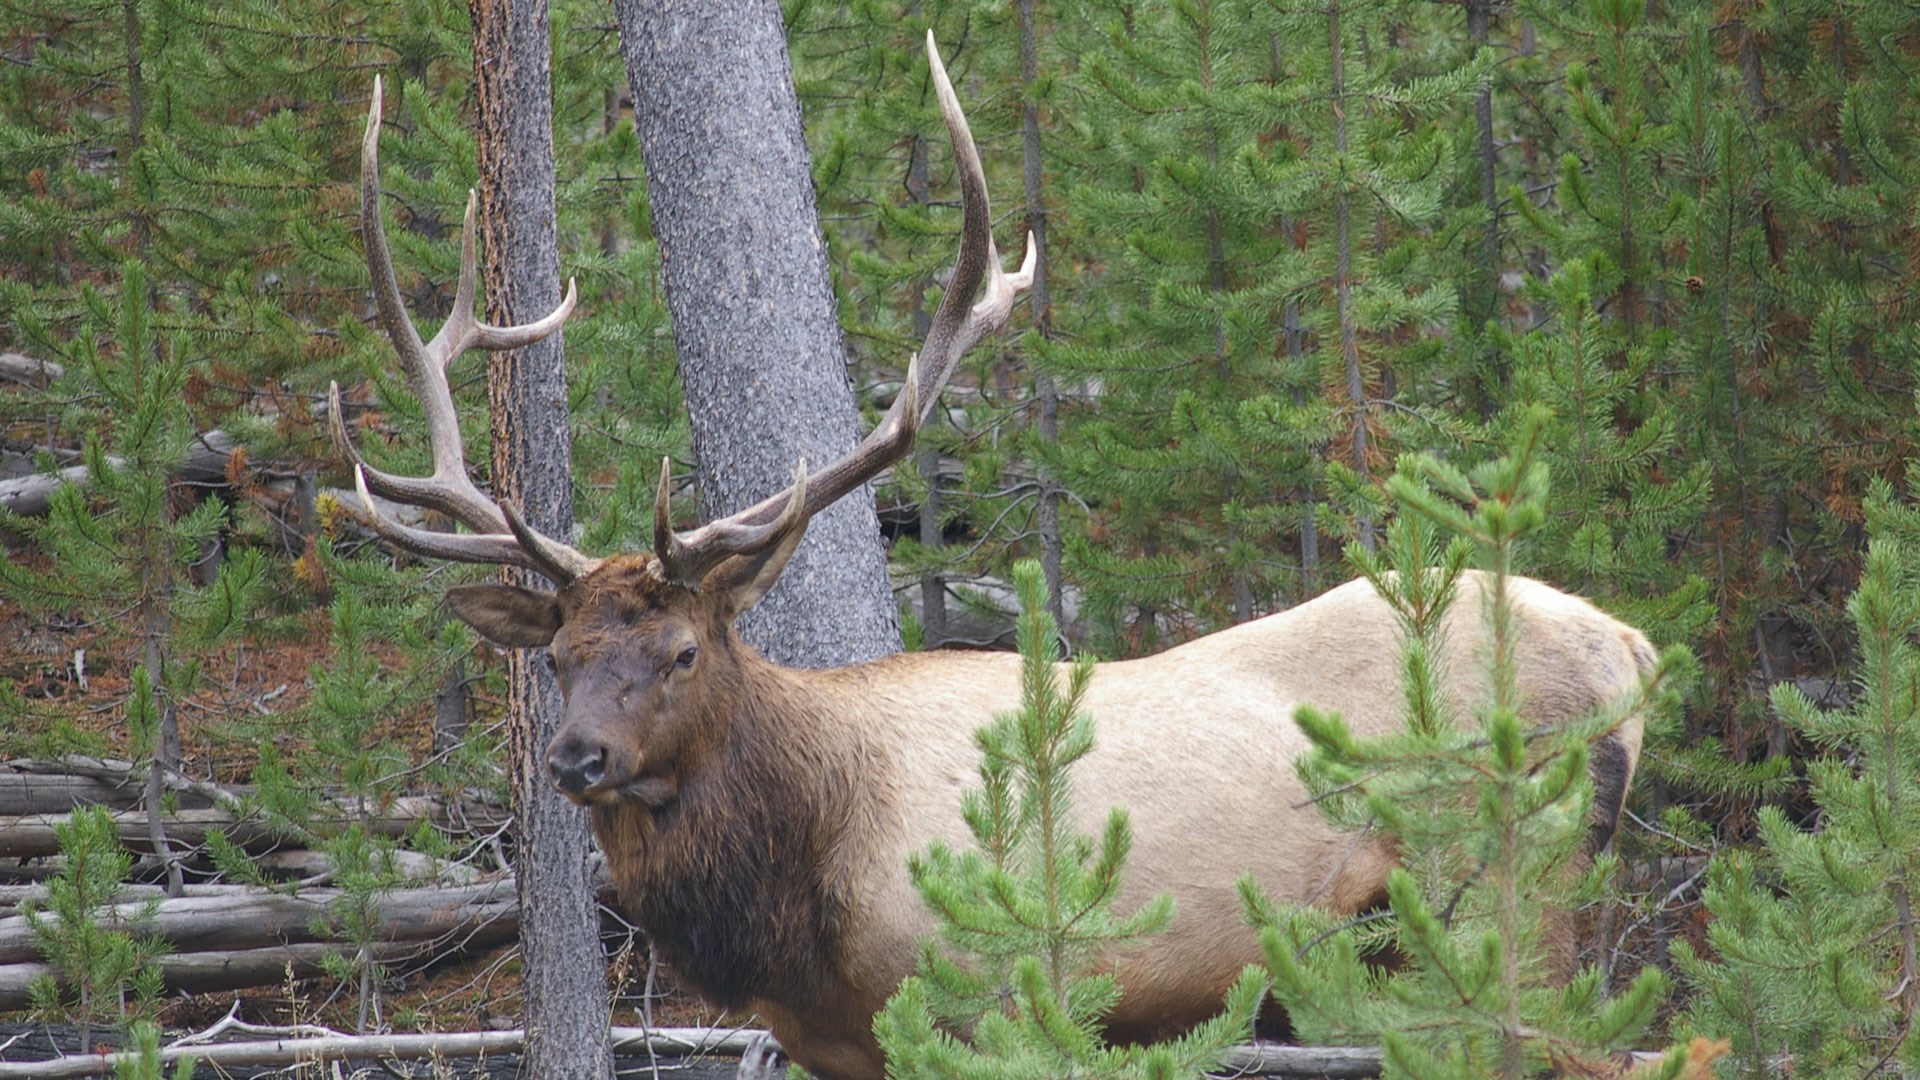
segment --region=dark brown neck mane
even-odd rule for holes
[[[815,714],[796,681],[729,634],[728,648],[741,655],[739,684],[714,697],[706,755],[681,773],[677,799],[655,809],[634,800],[592,809],[592,823],[625,909],[647,933],[679,977],[715,1005],[736,1009],[753,997],[797,1003],[817,1000],[833,979],[844,907],[844,895],[823,877],[839,840],[832,831],[853,816],[831,808],[859,796],[844,755],[827,743],[838,727]]]

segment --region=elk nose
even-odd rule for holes
[[[603,745],[591,745],[579,742],[556,743],[547,754],[547,764],[552,781],[561,792],[575,796],[583,795],[588,789],[601,783],[605,779],[607,752]]]

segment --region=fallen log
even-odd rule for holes
[[[48,887],[43,883],[19,885],[0,885],[0,920],[18,915],[22,906],[30,903],[44,906],[49,896]],[[186,884],[182,895],[195,897],[236,895],[250,891],[258,891],[256,886],[234,884]],[[166,888],[162,885],[121,883],[117,899],[123,903],[166,898]]]
[[[1233,1047],[1220,1063],[1220,1071],[1241,1076],[1317,1077],[1327,1080],[1350,1080],[1379,1076],[1381,1063],[1381,1050],[1371,1047],[1298,1047],[1263,1041]]]
[[[163,1068],[186,1057],[216,1067],[289,1066],[310,1062],[474,1057],[518,1052],[525,1046],[524,1031],[355,1036],[336,1034],[221,1043],[176,1042],[159,1050]],[[1238,1077],[1319,1078],[1326,1080],[1359,1080],[1380,1075],[1381,1052],[1371,1047],[1299,1047],[1257,1041],[1231,1049],[1217,1072]],[[612,1027],[610,1039],[614,1052],[631,1054],[646,1050],[679,1056],[702,1054],[740,1055],[771,1044],[769,1033],[753,1029]],[[110,1075],[134,1054],[72,1055],[38,1062],[0,1063],[0,1080],[53,1080]],[[1663,1053],[1634,1052],[1627,1067],[1654,1065],[1666,1059]]]
[[[86,465],[75,465],[47,473],[39,473],[0,481],[0,507],[24,517],[38,517],[47,513],[54,492],[65,484],[86,485],[92,480]],[[174,479],[193,485],[225,486],[229,460],[236,444],[231,436],[220,430],[211,430],[196,437],[186,458],[180,464]],[[120,458],[107,457],[107,465],[116,471],[125,465]]]
[[[97,805],[128,810],[141,804],[145,794],[144,770],[118,778],[22,768],[21,764],[41,765],[50,763],[9,763],[0,767],[0,816],[21,816],[66,813],[81,807]],[[214,805],[213,800],[194,791],[175,791],[178,805],[186,809],[203,809]]]
[[[246,889],[236,894],[190,895],[174,899],[130,899],[101,914],[131,934],[155,936],[172,948],[174,959],[194,953],[241,953],[286,945],[334,941],[329,926],[345,894],[339,889],[308,889],[292,895],[259,889]],[[488,944],[514,936],[519,918],[515,880],[504,877],[492,881],[452,888],[400,889],[378,894],[372,900],[383,941],[414,942],[482,934]],[[42,957],[26,915],[0,918],[0,966],[37,962]]]
[[[267,879],[291,891],[320,888],[330,883],[337,866],[325,852],[308,849],[289,849],[258,854],[251,858],[252,864],[263,872]],[[408,887],[475,885],[490,877],[487,872],[467,864],[450,862],[403,849],[390,852],[394,869]],[[44,881],[25,884],[0,884],[0,919],[19,914],[26,904],[45,905],[50,893]],[[261,892],[260,886],[248,884],[198,883],[183,886],[182,896],[193,897],[236,896]],[[118,899],[123,903],[165,898],[168,892],[163,884],[121,883]]]
[[[498,829],[507,822],[505,809],[463,800],[452,804],[423,795],[397,798],[391,803],[362,813],[343,804],[340,819],[363,825],[371,834],[388,837],[403,836],[423,820],[456,832]],[[240,817],[226,809],[208,807],[167,814],[162,818],[167,837],[175,845],[197,846],[204,843],[208,834],[219,830],[236,844],[251,851],[304,841],[298,832],[250,817]],[[56,854],[60,849],[54,827],[66,823],[66,813],[0,814],[0,858],[31,858]],[[136,853],[152,853],[147,814],[124,809],[113,813],[121,842]]]
[[[308,942],[235,952],[169,954],[152,963],[160,970],[165,992],[195,994],[222,993],[265,986],[283,985],[289,977],[301,979],[325,976],[324,958],[330,955],[352,955],[358,950],[343,942]],[[410,974],[470,948],[490,947],[514,936],[510,932],[500,939],[489,933],[455,943],[428,940],[385,943],[369,947],[369,958],[395,974]],[[0,1011],[23,1010],[31,1005],[30,988],[41,975],[57,975],[47,964],[33,963],[0,965]]]
[[[518,1030],[405,1035],[331,1035],[224,1043],[168,1045],[159,1051],[163,1068],[188,1056],[203,1064],[228,1068],[244,1066],[290,1066],[303,1063],[350,1060],[408,1060],[467,1057],[519,1052],[525,1045],[524,1031]],[[632,1054],[650,1048],[656,1052],[683,1056],[706,1053],[738,1055],[766,1033],[750,1029],[613,1027],[610,1034],[614,1051]],[[37,1062],[0,1062],[0,1080],[27,1078],[50,1080],[111,1075],[133,1054],[74,1055]]]
[[[0,353],[0,379],[32,389],[43,389],[65,374],[64,366],[56,362],[11,352]]]

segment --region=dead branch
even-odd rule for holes
[[[347,1060],[409,1060],[468,1057],[517,1052],[525,1045],[524,1031],[509,1031],[403,1035],[335,1035],[210,1044],[175,1043],[160,1050],[163,1067],[188,1056],[204,1064],[220,1066],[289,1066],[302,1063]],[[649,1048],[676,1055],[705,1053],[740,1054],[760,1032],[748,1029],[696,1028],[653,1029],[614,1027],[611,1032],[614,1050],[629,1053]],[[130,1054],[74,1055],[40,1062],[0,1063],[0,1080],[23,1078],[46,1080],[111,1075]]]

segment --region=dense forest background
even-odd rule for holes
[[[951,255],[957,215],[920,41],[931,25],[962,88],[1011,249],[1022,226],[1044,229],[1046,277],[1005,336],[973,352],[914,462],[878,486],[909,647],[1003,645],[1007,568],[1038,556],[1072,641],[1105,657],[1135,655],[1302,601],[1347,578],[1342,545],[1374,543],[1391,511],[1381,485],[1398,455],[1422,450],[1466,467],[1498,454],[1531,404],[1550,407],[1551,522],[1518,569],[1579,593],[1702,661],[1682,711],[1650,739],[1622,843],[1625,904],[1603,917],[1596,948],[1662,961],[1668,939],[1699,934],[1703,856],[1754,841],[1775,805],[1800,826],[1819,817],[1804,778],[1820,747],[1769,698],[1780,683],[1827,707],[1852,700],[1857,646],[1846,604],[1866,561],[1866,497],[1877,480],[1901,490],[1915,443],[1920,19],[1890,2],[1567,0],[896,3],[790,1],[784,6],[856,398],[872,412],[892,398]],[[166,756],[195,778],[254,785],[278,815],[316,815],[313,790],[391,801],[403,792],[501,789],[488,656],[436,606],[446,584],[476,572],[394,559],[339,509],[348,478],[326,435],[330,380],[375,463],[410,472],[426,460],[418,419],[372,319],[356,213],[359,130],[375,72],[390,80],[384,179],[396,259],[413,308],[428,325],[451,303],[463,193],[475,185],[469,28],[464,4],[314,0],[17,0],[0,20],[0,351],[11,352],[0,408],[9,473],[25,478],[64,468],[75,484],[7,487],[11,554],[0,566],[0,757]],[[562,263],[583,297],[566,333],[581,548],[593,553],[645,548],[660,455],[694,473],[611,11],[588,0],[553,4]],[[471,461],[486,462],[481,362],[463,369]],[[334,843],[432,847],[431,837],[369,839],[345,810]]]

